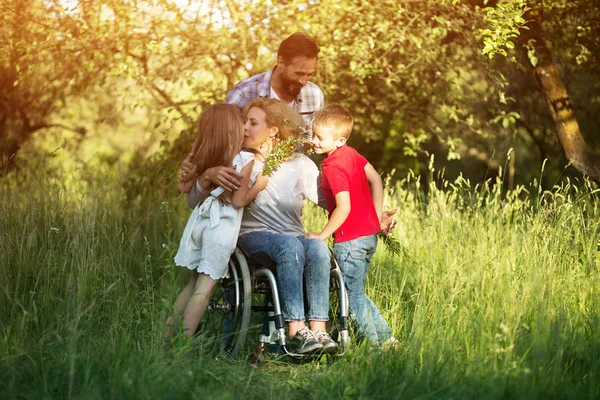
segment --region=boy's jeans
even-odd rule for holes
[[[321,321],[327,321],[329,308],[329,286],[331,262],[331,254],[327,246],[321,239],[310,239],[300,236],[296,237],[292,236],[263,231],[247,233],[239,237],[238,244],[251,254],[263,252],[270,256],[276,263],[278,289],[285,321],[305,321],[305,315],[303,283],[306,287],[306,293],[308,308],[306,316],[308,320]]]
[[[336,260],[343,274],[345,284],[348,292],[350,311],[353,315],[356,328],[361,339],[367,339],[374,344],[381,344],[392,336],[392,332],[377,307],[365,293],[365,280],[368,270],[370,261],[377,247],[377,235],[370,235],[347,241],[334,244],[334,251]]]

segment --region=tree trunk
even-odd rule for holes
[[[525,15],[527,29],[523,29],[520,36],[521,48],[529,58],[541,90],[546,99],[549,111],[554,122],[558,139],[567,159],[571,162],[573,166],[596,181],[600,181],[600,155],[587,145],[581,134],[566,88],[556,65],[553,61],[551,53],[544,40],[542,32],[543,10],[543,0],[533,0],[528,2],[529,11]]]
[[[0,173],[5,170],[9,170],[14,167],[14,158],[22,146],[31,135],[32,132],[21,130],[20,133],[12,137],[6,132],[0,133]]]

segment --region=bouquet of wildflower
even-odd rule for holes
[[[263,170],[263,175],[270,176],[277,170],[282,163],[292,156],[305,141],[303,138],[288,138],[283,140],[275,139],[272,150],[266,155]]]
[[[272,148],[265,158],[263,173],[264,176],[270,176],[278,169],[281,164],[289,158],[303,146],[306,141],[305,137],[307,130],[306,126],[296,124],[286,118],[284,119],[282,124],[292,126],[293,130],[297,132],[297,136],[287,138],[282,140],[283,139],[276,138]]]
[[[395,238],[390,235],[383,232],[378,232],[378,236],[386,247],[386,250],[394,256],[398,256],[402,258],[408,258],[408,252],[404,246]]]

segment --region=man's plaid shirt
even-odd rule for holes
[[[270,97],[270,81],[274,68],[266,72],[251,77],[236,84],[228,93],[225,103],[237,105],[241,111],[252,100],[258,98],[266,98]],[[312,121],[315,112],[324,106],[324,96],[320,88],[311,82],[307,82],[307,84],[301,89],[299,94],[293,102],[293,109],[299,113],[306,121],[309,135],[312,136],[312,128],[311,130]]]

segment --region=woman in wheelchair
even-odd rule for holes
[[[191,155],[198,171],[217,166],[234,166],[243,176],[240,189],[231,194],[209,182],[200,180],[182,180],[179,185],[179,189],[187,192],[194,183],[202,192],[185,228],[175,260],[177,265],[186,267],[192,271],[191,280],[175,301],[175,315],[170,317],[167,323],[168,335],[173,336],[177,322],[177,318],[183,315],[183,334],[187,336],[193,335],[206,309],[212,293],[218,281],[226,275],[230,258],[236,246],[243,208],[266,186],[268,179],[253,169],[255,158],[260,158],[260,153],[253,143],[246,143],[246,151],[240,151],[244,137],[244,124],[236,105],[219,104],[210,107],[201,114],[198,125],[197,134]]]
[[[288,324],[290,340],[288,344],[291,351],[300,354],[316,352],[336,353],[338,345],[325,330],[328,318],[331,253],[323,240],[305,238],[306,232],[301,221],[304,198],[325,207],[320,185],[320,171],[311,159],[297,152],[281,164],[269,178],[266,188],[258,193],[254,201],[244,209],[238,243],[248,254],[266,253],[275,262],[277,275],[276,279],[284,317]],[[261,98],[252,101],[245,107],[244,146],[257,148],[268,153],[277,138],[282,139],[299,136],[305,125],[303,118],[284,103],[276,99]],[[199,181],[221,182],[218,167],[199,174]],[[193,185],[188,195],[188,204],[198,204],[200,197],[197,185]],[[308,306],[305,310],[304,292]],[[227,188],[229,183],[223,181],[223,186]]]

